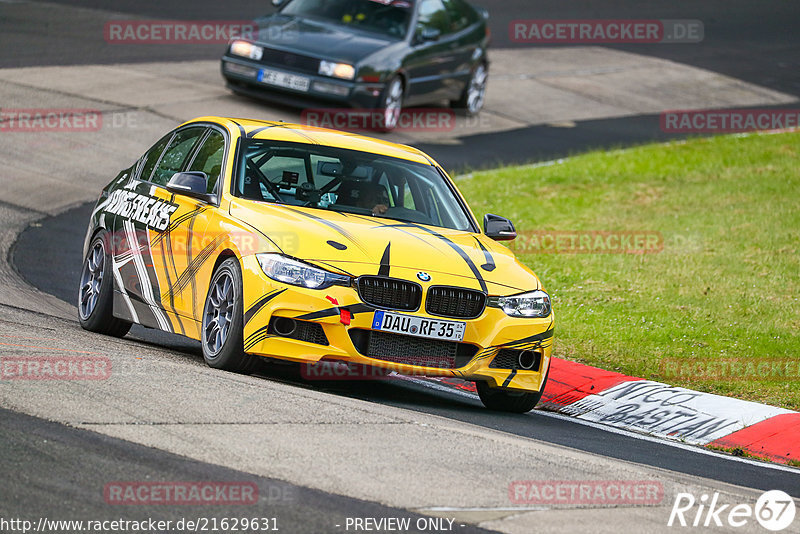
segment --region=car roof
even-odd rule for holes
[[[413,147],[381,140],[353,133],[306,125],[287,123],[280,121],[269,121],[252,119],[212,116],[206,116],[187,121],[184,125],[201,122],[206,123],[214,123],[226,128],[235,135],[246,136],[255,139],[276,140],[308,144],[312,144],[379,154],[431,165],[436,164],[433,160],[421,151]]]

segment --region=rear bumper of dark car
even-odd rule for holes
[[[323,106],[327,107],[334,106],[360,108],[373,108],[378,106],[384,83],[366,83],[333,79],[328,77],[310,74],[306,72],[295,72],[291,69],[281,65],[266,65],[238,57],[224,55],[221,61],[221,72],[229,87],[237,92],[253,97],[265,99],[289,106],[306,108]],[[304,91],[273,85],[259,80],[259,72],[266,68],[310,79],[308,90]]]

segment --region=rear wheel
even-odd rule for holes
[[[502,388],[490,387],[488,383],[483,381],[476,383],[477,390],[480,398],[485,407],[491,410],[516,413],[525,413],[531,411],[538,403],[541,399],[547,379],[546,375],[539,392],[527,392]]]
[[[488,80],[488,70],[486,64],[482,63],[475,67],[465,88],[459,100],[451,102],[451,106],[457,109],[462,110],[469,116],[477,115],[483,108]]]
[[[244,374],[250,371],[255,361],[253,357],[245,353],[243,347],[242,276],[238,262],[234,257],[224,261],[215,272],[210,285],[203,312],[201,345],[205,362],[211,367]]]
[[[91,243],[83,264],[78,295],[78,302],[79,320],[82,327],[87,330],[116,337],[122,337],[130,330],[131,323],[113,316],[113,277],[110,253],[107,247],[106,233],[102,232],[95,236]]]

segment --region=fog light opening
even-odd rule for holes
[[[276,333],[281,336],[286,337],[291,336],[295,332],[297,325],[296,321],[292,318],[280,317],[275,318],[273,323],[273,327]]]
[[[520,351],[518,358],[518,364],[521,369],[527,370],[531,370],[537,367],[538,361],[538,353],[528,350]]]

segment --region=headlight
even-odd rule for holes
[[[355,75],[355,69],[352,65],[327,61],[323,60],[320,64],[318,73],[321,75],[350,80],[354,79]]]
[[[234,55],[245,57],[256,60],[261,60],[263,53],[263,48],[246,41],[236,40],[231,43],[230,48],[230,53]]]
[[[508,315],[512,317],[541,318],[550,315],[551,309],[551,304],[549,295],[546,292],[539,290],[523,294],[506,297],[496,297],[492,304],[502,309]]]
[[[340,285],[350,285],[351,281],[349,277],[329,272],[281,255],[272,253],[265,253],[255,255],[263,271],[270,278],[280,282],[312,289],[323,289],[335,284]]]

